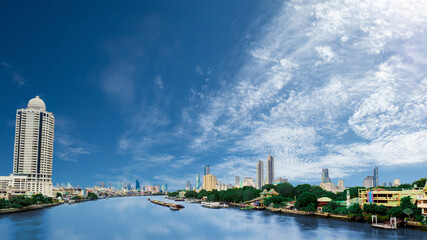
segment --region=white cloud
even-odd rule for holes
[[[162,79],[161,77],[157,75],[154,79],[154,82],[157,84],[160,89],[163,89],[164,88],[164,84]]]
[[[427,1],[355,1],[295,1],[288,2],[259,33],[260,38],[247,50],[249,54],[239,70],[235,72],[234,78],[219,90],[205,97],[202,112],[197,118],[199,136],[191,143],[194,149],[222,148],[230,156],[245,154],[245,158],[227,158],[218,167],[224,170],[223,177],[229,178],[228,174],[237,174],[232,169],[234,165],[242,164],[253,169],[259,156],[271,153],[276,157],[277,175],[290,177],[294,180],[318,180],[319,169],[327,167],[339,177],[346,177],[375,164],[396,166],[404,164],[423,163],[427,161],[426,157],[427,97],[427,82],[426,78],[427,48],[425,33],[427,29]],[[254,174],[250,170],[245,174]]]

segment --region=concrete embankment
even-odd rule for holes
[[[36,210],[51,207],[56,206],[62,204],[60,203],[48,203],[50,204],[46,204],[32,205],[20,208],[1,209],[0,210],[0,214],[6,214],[20,212]]]

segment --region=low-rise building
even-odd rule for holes
[[[410,190],[392,191],[379,188],[374,189],[359,189],[359,206],[362,208],[364,204],[372,204],[383,205],[389,208],[396,207],[400,205],[400,200],[404,197],[410,196],[413,203],[416,203],[417,197],[421,194],[421,190],[414,189]]]
[[[422,213],[422,215],[427,216],[427,181],[425,185],[425,186],[420,195],[418,196],[417,201],[417,207],[421,209]]]

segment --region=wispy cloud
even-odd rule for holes
[[[248,156],[243,159],[239,157],[224,160],[225,167],[248,162],[253,169],[259,156],[270,153],[276,156],[277,175],[301,181],[317,180],[320,167],[328,167],[336,173],[335,177],[346,177],[373,165],[399,165],[425,162],[427,139],[424,132],[427,127],[426,62],[427,50],[424,33],[427,29],[427,13],[421,9],[427,8],[427,1],[392,2],[382,1],[292,1],[285,3],[268,24],[258,33],[259,37],[247,50],[249,55],[235,74],[234,81],[228,83],[219,90],[208,95],[202,104],[203,108],[197,118],[199,136],[191,143],[195,150],[222,149],[230,156]],[[232,171],[225,171],[222,175],[237,174]]]
[[[165,88],[164,87],[164,84],[161,76],[157,75],[154,79],[155,84],[161,89]]]
[[[66,161],[77,162],[82,155],[87,155],[95,152],[95,148],[90,144],[78,139],[72,135],[73,129],[75,129],[77,125],[75,121],[65,116],[61,115],[56,115],[55,118],[56,125],[55,130],[55,155],[60,159]]]
[[[25,79],[13,65],[5,62],[2,62],[1,64],[2,70],[10,74],[12,81],[18,84],[18,86],[23,86],[27,85],[28,81],[29,80]]]

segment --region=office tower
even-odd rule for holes
[[[105,182],[101,181],[100,183],[100,187],[103,188],[105,188]]]
[[[12,175],[28,177],[26,187],[29,192],[36,193],[40,193],[47,196],[53,196],[52,173],[52,160],[53,154],[54,132],[55,119],[53,113],[47,112],[45,102],[37,96],[30,100],[26,109],[21,109],[17,110],[16,119],[14,151],[13,171]]]
[[[401,183],[400,179],[394,179],[393,184],[394,187],[397,187],[401,185]]]
[[[389,187],[392,187],[392,183],[390,181],[389,183]]]
[[[324,183],[329,183],[330,181],[328,170],[328,168],[324,168],[326,169],[322,169],[321,182]]]
[[[186,190],[191,190],[191,185],[190,181],[187,181],[186,184]]]
[[[200,189],[201,186],[200,181],[200,174],[197,174],[196,181],[196,190]]]
[[[137,191],[140,191],[140,184],[139,180],[136,180],[135,187]]]
[[[263,184],[263,177],[264,179],[263,172],[263,162],[260,160],[259,159],[257,166],[257,188],[260,189],[262,188]]]
[[[209,165],[205,165],[204,168],[204,175],[209,175],[210,173],[210,166]]]
[[[370,188],[374,187],[374,177],[372,176],[368,176],[364,179],[364,183],[363,184],[365,188]]]
[[[283,183],[288,182],[288,179],[280,177],[278,179],[277,177],[274,181],[274,183]]]
[[[250,186],[255,188],[258,186],[256,186],[254,178],[249,177],[245,177],[242,182],[242,186],[244,187],[246,186]]]
[[[387,186],[386,182],[383,182],[383,187],[386,187]]]
[[[240,183],[240,177],[239,176],[235,176],[235,187],[239,187]]]
[[[209,191],[216,189],[217,181],[216,177],[213,175],[210,174],[203,176],[203,189]]]
[[[267,180],[266,184],[273,184],[274,180],[274,157],[273,157],[269,155],[267,161]]]
[[[374,183],[374,187],[378,187],[379,185],[378,169],[378,167],[375,167],[373,171],[373,177]]]

